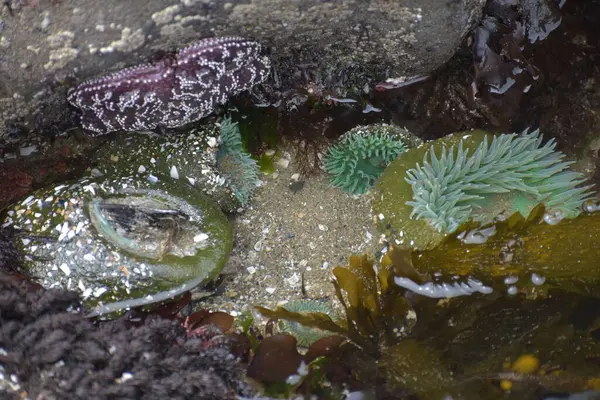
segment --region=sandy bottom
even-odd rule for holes
[[[298,171],[293,154],[288,153],[289,165],[276,165],[276,173],[269,175],[262,175],[263,185],[257,189],[248,207],[232,221],[235,234],[234,248],[229,261],[224,270],[225,278],[220,287],[219,294],[201,300],[197,307],[225,311],[235,316],[255,305],[271,308],[290,300],[307,298],[314,299],[329,298],[334,309],[338,305],[335,299],[331,270],[336,266],[347,265],[349,256],[355,254],[373,255],[385,245],[380,243],[373,221],[369,195],[352,196],[329,184],[329,177],[323,172],[307,177],[301,190],[293,191],[289,184],[296,182],[295,190],[299,186]]]

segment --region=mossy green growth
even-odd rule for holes
[[[571,162],[563,161],[564,155],[554,150],[555,143],[551,140],[542,145],[542,138],[537,131],[495,136],[483,131],[473,131],[451,135],[408,151],[388,166],[375,185],[373,207],[378,218],[380,230],[395,240],[398,247],[421,249],[433,248],[449,233],[453,232],[462,223],[470,219],[484,223],[490,222],[497,218],[506,218],[517,211],[526,216],[537,204],[544,203],[550,213],[555,213],[561,218],[573,218],[581,212],[582,203],[593,195],[589,186],[583,186],[583,174],[567,169]]]
[[[24,200],[9,207],[2,223],[15,229],[23,239],[16,243],[23,256],[25,269],[46,288],[58,287],[79,292],[86,307],[93,309],[92,315],[111,313],[124,309],[166,300],[211,280],[222,270],[232,248],[232,234],[231,225],[216,203],[184,182],[176,183],[166,177],[141,174],[131,177],[87,178],[36,191]]]
[[[331,184],[351,194],[362,194],[368,191],[387,165],[408,149],[421,143],[420,139],[416,137],[406,130],[396,126],[385,124],[373,124],[366,126],[358,126],[345,133],[336,143],[330,147],[325,155],[324,162],[325,169],[331,176]]]

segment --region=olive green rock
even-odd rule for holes
[[[148,174],[156,175],[161,174],[167,179],[184,184],[189,184],[204,194],[216,201],[224,212],[232,213],[242,206],[241,202],[237,199],[229,185],[227,179],[217,170],[217,156],[219,145],[220,128],[218,124],[211,123],[204,125],[199,125],[193,128],[185,135],[176,135],[172,134],[160,135],[144,133],[122,134],[100,147],[94,155],[94,173],[107,176],[118,175],[134,176]]]
[[[454,134],[405,152],[385,170],[376,185],[374,207],[383,231],[390,234],[400,248],[428,249],[438,245],[446,234],[454,232],[462,224],[470,220],[484,224],[505,219],[517,211],[526,218],[537,205],[544,204],[547,210],[543,220],[549,224],[555,224],[564,218],[575,218],[581,213],[584,202],[594,198],[594,193],[582,173],[570,170],[571,161],[566,160],[565,154],[555,150],[556,143],[552,139],[544,141],[538,130],[526,131],[520,133],[493,135],[480,131]],[[471,242],[484,238],[464,238]]]
[[[215,277],[222,269],[232,248],[232,233],[230,223],[216,203],[187,184],[175,182],[161,175],[139,174],[133,177],[87,178],[50,188],[39,190],[7,210],[3,224],[15,228],[20,234],[17,244],[25,259],[25,269],[46,288],[58,287],[79,292],[86,307],[92,308],[91,315],[104,314],[169,299]]]

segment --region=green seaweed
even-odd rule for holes
[[[265,174],[272,174],[275,172],[275,168],[274,159],[276,155],[276,152],[269,156],[266,152],[262,152],[258,160],[258,164],[261,172]]]
[[[304,325],[288,321],[284,319],[279,322],[279,331],[291,334],[297,338],[299,346],[307,347],[321,338],[329,336],[329,332],[318,329],[305,327]],[[301,299],[301,300],[290,301],[282,307],[291,312],[303,313],[308,312],[316,312],[324,314],[334,318],[335,314],[326,300]]]
[[[517,212],[504,221],[500,221],[484,225],[474,222],[464,224],[454,233],[446,237],[438,246],[429,250],[413,251],[397,248],[415,269],[422,273],[432,274],[438,272],[448,275],[473,276],[483,280],[492,281],[509,276],[521,277],[521,281],[528,281],[530,276],[535,273],[546,278],[547,282],[554,286],[569,290],[582,291],[591,295],[598,295],[594,287],[600,282],[600,270],[598,266],[598,255],[600,255],[600,212],[584,213],[575,218],[562,220],[553,226],[544,222],[545,208],[541,205],[532,210],[527,219]],[[494,233],[482,244],[473,244],[465,243],[465,234],[472,235],[489,228],[494,229]]]

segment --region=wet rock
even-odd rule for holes
[[[23,258],[24,268],[46,288],[58,287],[79,292],[87,307],[95,307],[92,314],[102,314],[167,299],[214,278],[223,267],[232,247],[232,234],[230,224],[215,203],[187,184],[177,184],[161,176],[142,174],[133,177],[118,177],[95,179],[85,178],[79,181],[37,191],[22,201],[9,207],[3,223],[3,227],[12,227],[19,235],[16,245]]]
[[[318,94],[344,95],[349,92],[359,92],[387,79],[426,75],[450,57],[464,36],[481,15],[484,0],[465,0],[440,3],[436,0],[369,1],[325,2],[317,0],[288,1],[284,0],[255,0],[240,2],[149,0],[142,7],[130,2],[101,3],[90,0],[74,2],[22,2],[10,12],[4,7],[1,15],[4,25],[0,38],[1,53],[0,66],[0,137],[5,134],[4,123],[25,117],[27,126],[35,128],[36,115],[43,106],[46,114],[59,114],[66,104],[64,96],[48,97],[47,92],[64,94],[69,86],[88,78],[151,60],[156,53],[172,51],[204,37],[235,35],[251,37],[271,49],[274,71],[273,78],[266,88],[267,93],[279,93],[288,98],[310,90]]]
[[[220,130],[216,124],[209,127],[199,127],[191,130],[185,135],[167,135],[163,136],[135,133],[123,135],[112,141],[108,142],[95,153],[93,174],[137,176],[157,176],[162,175],[165,179],[170,180],[176,185],[191,185],[199,191],[215,200],[225,212],[235,212],[241,205],[230,188],[225,177],[217,171],[217,156]]]

